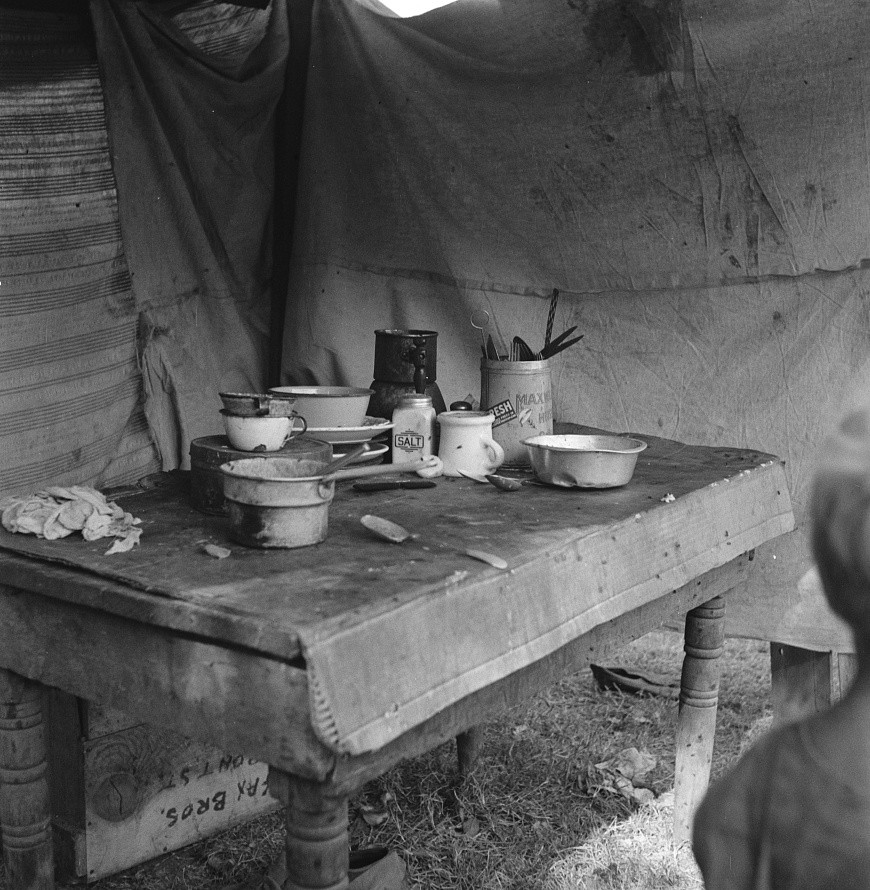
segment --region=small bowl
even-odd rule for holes
[[[633,476],[639,453],[647,447],[646,443],[638,439],[620,436],[602,435],[554,435],[536,436],[522,441],[529,453],[532,467],[538,479],[546,483],[562,487],[603,488],[619,487],[627,484]]]
[[[277,396],[290,396],[296,398],[295,410],[305,418],[311,428],[334,428],[343,426],[358,427],[363,425],[370,398],[373,393],[373,389],[338,386],[283,386],[271,388],[269,392]]]
[[[292,415],[296,399],[290,396],[280,396],[269,393],[239,393],[221,392],[219,394],[225,410],[234,415],[251,417],[262,416],[288,416]]]
[[[293,417],[281,416],[243,416],[234,414],[223,408],[221,412],[227,437],[232,447],[240,451],[277,451],[290,439],[305,432],[306,425],[303,419],[297,415]]]

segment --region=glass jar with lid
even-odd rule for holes
[[[401,396],[392,416],[393,427],[391,433],[392,463],[397,464],[405,464],[416,463],[433,455],[433,443],[435,412],[431,395],[412,393]]]

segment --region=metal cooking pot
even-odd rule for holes
[[[337,470],[340,462],[301,458],[259,457],[231,461],[222,465],[224,506],[230,521],[230,536],[239,543],[256,548],[296,548],[320,543],[326,538],[328,529],[328,508],[333,499],[336,480],[401,473],[432,465],[435,459],[422,460],[417,467],[411,464],[349,467]]]
[[[224,480],[224,505],[230,521],[230,536],[239,543],[257,548],[293,548],[318,544],[326,538],[328,527],[328,508],[334,496],[334,480],[323,481],[323,472],[328,463],[320,460],[285,458],[250,458],[228,462],[220,467]]]

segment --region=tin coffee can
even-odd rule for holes
[[[526,361],[506,361],[481,359],[481,409],[493,413],[493,437],[505,451],[505,466],[530,466],[530,457],[522,440],[538,435],[551,434],[553,430],[553,413],[551,368],[549,360]]]

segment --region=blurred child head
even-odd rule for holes
[[[829,606],[851,626],[857,642],[866,644],[862,648],[870,648],[870,408],[847,414],[834,434],[827,439],[813,483],[811,503],[811,529],[813,551]]]

